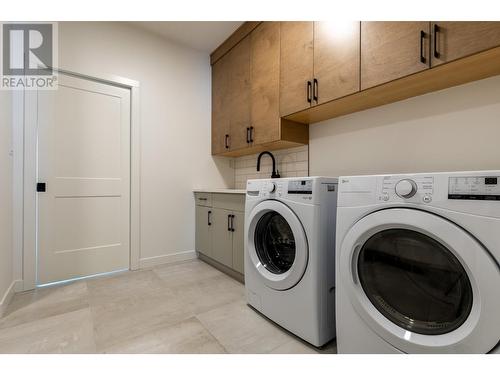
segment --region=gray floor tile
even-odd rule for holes
[[[27,354],[38,353],[94,353],[96,349],[93,337],[93,331],[92,322],[89,309],[87,308],[30,322],[12,327],[0,329],[0,353],[23,353]]]
[[[247,306],[245,302],[240,301],[197,315],[197,317],[202,323],[226,349],[229,353],[269,353],[280,346],[289,342],[292,337],[273,324],[269,322]]]
[[[218,354],[225,353],[224,349],[217,341],[203,326],[196,318],[191,318],[177,324],[158,329],[153,332],[123,341],[103,351],[106,353],[145,353],[149,354],[156,353],[185,354]]]
[[[42,288],[31,291],[16,294],[8,307],[5,316],[0,321],[0,328],[5,328],[65,313],[82,309],[89,306],[87,286],[85,281],[68,284]]]

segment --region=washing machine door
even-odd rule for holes
[[[487,353],[498,344],[500,337],[500,292],[500,271],[498,265],[485,248],[465,230],[444,218],[431,213],[409,208],[392,208],[371,213],[360,220],[352,227],[341,244],[339,266],[340,275],[356,311],[379,336],[398,349],[408,353]]]
[[[300,221],[296,215],[288,206],[281,202],[273,200],[266,200],[257,205],[250,214],[247,236],[247,249],[250,260],[265,284],[269,287],[278,290],[290,289],[298,283],[306,270],[308,258],[308,245],[304,229]]]

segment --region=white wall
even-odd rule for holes
[[[141,258],[159,257],[175,253],[195,250],[194,235],[195,221],[193,187],[232,187],[234,183],[234,170],[230,168],[229,159],[213,159],[210,155],[211,107],[211,73],[208,55],[174,44],[126,23],[103,22],[83,23],[66,23],[59,23],[59,64],[61,68],[82,73],[112,74],[140,81],[142,141],[141,181],[142,199]]]
[[[12,268],[13,264],[12,257],[12,158],[9,153],[10,153],[12,142],[12,98],[10,92],[6,91],[0,91],[0,304],[13,280],[13,275]],[[1,314],[1,305],[0,307],[0,316]]]
[[[310,126],[310,175],[343,175],[472,170],[500,169],[500,76],[491,78],[409,99],[404,101],[360,112],[315,124]]]

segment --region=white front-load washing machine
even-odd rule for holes
[[[493,353],[499,351],[500,327],[500,171],[467,172],[339,177],[339,198],[337,215],[336,278],[337,349],[339,353]]]
[[[247,185],[245,215],[245,283],[248,304],[279,325],[308,342],[316,346],[322,346],[335,337],[335,298],[334,294],[335,274],[335,230],[337,191],[338,179],[321,177],[305,177],[262,180],[248,180]]]

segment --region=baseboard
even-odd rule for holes
[[[142,268],[148,268],[163,264],[174,263],[194,259],[197,257],[195,251],[187,251],[171,254],[165,255],[139,259],[139,266],[142,270]]]
[[[208,257],[201,253],[198,253],[198,258],[206,263],[210,264],[210,265],[238,281],[243,284],[245,283],[244,279],[244,275],[220,263],[209,257]]]
[[[0,318],[2,318],[15,293],[22,290],[22,280],[14,280],[9,287],[0,301]]]

